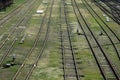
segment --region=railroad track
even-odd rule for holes
[[[114,0],[114,3],[115,1],[118,5],[120,2],[119,0],[118,0]]]
[[[107,2],[109,3],[104,2],[107,6],[114,10],[114,9],[119,12],[120,10],[119,5],[120,7],[120,4],[117,2],[113,0],[111,1]],[[118,13],[118,15],[119,15],[119,14]]]
[[[25,13],[21,15],[19,15],[20,18],[18,22],[14,25],[12,29],[9,30],[11,30],[7,37],[6,38],[2,43],[0,46],[0,49],[4,47],[4,46],[10,37],[12,37],[15,32],[16,34],[17,30],[18,32],[20,28],[19,27],[19,26],[23,26],[24,25],[20,24],[24,22],[27,15],[30,10],[30,8],[32,8],[31,4],[32,5],[34,4],[32,3],[28,6],[29,8],[29,9],[25,11]]]
[[[1,18],[0,21],[0,26],[6,22],[11,18],[14,17],[15,14],[19,12],[24,5],[29,1],[31,0],[26,0],[25,2],[17,7],[9,13]]]
[[[120,20],[110,11],[103,6],[98,3],[96,3],[94,4],[98,7],[106,14],[117,23],[120,25]]]
[[[103,21],[101,17],[93,10],[95,9],[92,9],[92,8],[87,2],[87,4],[91,9],[92,10],[103,23],[111,32],[117,39],[119,42],[120,40],[116,33],[104,22],[106,21]]]
[[[21,18],[21,19],[15,26],[13,31],[9,34],[3,43],[0,48],[1,50],[3,47],[7,47],[8,46],[7,43],[10,41],[7,39],[11,39],[9,38],[14,37],[12,43],[8,45],[10,45],[6,50],[5,52],[3,51],[4,52],[0,54],[2,54],[0,60],[0,66],[2,66],[4,61],[9,54],[10,54],[13,49],[14,46],[16,42],[18,37],[20,36],[21,32],[23,32],[25,28],[20,28],[20,26],[26,26],[27,25],[27,21],[28,22],[32,15],[31,15],[32,14],[31,11],[36,7],[31,7],[33,6],[29,7],[29,10],[25,12],[27,13]],[[25,15],[27,14],[29,13],[31,14],[30,15]],[[33,5],[32,3],[31,5]],[[25,21],[26,23],[24,23]],[[30,11],[31,12],[29,12],[29,11]],[[6,43],[6,46],[5,45]]]
[[[111,4],[114,2],[104,2],[111,10],[112,14],[120,21],[120,9],[118,9],[116,4]]]
[[[0,60],[0,66],[3,66],[1,65],[7,56],[13,48],[14,45],[17,40],[17,38],[15,38],[12,42],[11,46],[6,50],[6,54],[5,52],[4,54]]]
[[[112,2],[114,2],[116,4],[120,5],[120,1],[118,0],[112,0]]]
[[[114,66],[112,62],[106,53],[103,49],[100,44],[97,40],[95,36],[89,26],[82,14],[81,11],[80,11],[78,6],[76,0],[71,0],[73,4],[73,8],[78,22],[83,32],[85,37],[92,52],[98,66],[100,70],[102,75],[105,80],[110,79],[119,80],[120,78],[120,77],[115,65]],[[92,47],[91,40],[90,42],[88,35],[87,37],[86,32],[90,31],[88,32],[90,32],[89,35],[90,33],[94,41],[92,42],[96,43],[97,46],[98,44],[98,48],[94,49]],[[80,18],[82,18],[82,22],[81,23]],[[82,23],[83,21],[84,23],[85,24]],[[85,27],[86,25],[86,28],[83,28]],[[84,24],[84,27],[83,26]],[[107,72],[108,71],[110,72]]]
[[[102,18],[98,15],[97,14],[94,10],[95,9],[92,9],[90,5],[87,3],[88,5],[92,10],[98,17],[105,25],[112,33],[118,40],[119,42],[120,40],[119,38],[114,31],[102,20]],[[102,11],[104,12],[103,9]],[[106,11],[106,10],[105,9],[105,11]],[[107,15],[108,15],[108,14],[107,13]],[[112,17],[112,19],[113,19],[113,18]]]
[[[111,35],[109,35],[109,33],[104,28],[98,20],[98,18],[101,20],[103,20],[99,17],[99,15],[92,9],[92,7],[88,4],[87,1],[85,0],[84,1],[82,0],[82,1],[87,10],[89,11],[90,14],[92,15],[93,18],[94,18],[97,23],[100,27],[102,29],[102,31],[104,31],[105,34],[106,34],[107,37],[108,37],[112,45],[113,45],[114,49],[120,61],[120,55],[119,52],[114,42],[116,42],[116,41],[112,40]],[[119,42],[119,38],[117,37],[117,35],[114,35],[115,33],[113,33],[114,31],[112,31],[112,29],[109,28],[111,30],[113,35],[118,39]],[[86,5],[88,5],[88,7]],[[96,16],[98,16],[98,18]],[[109,26],[107,26],[108,28]],[[86,2],[84,3],[84,2]],[[92,12],[93,11],[93,13]],[[93,13],[95,13],[93,14]],[[95,16],[95,15],[97,15]],[[92,11],[91,10],[92,10]]]
[[[60,4],[60,38],[61,46],[62,58],[63,70],[63,74],[64,80],[80,80],[80,75],[79,74],[77,65],[76,60],[75,53],[74,52],[72,43],[71,38],[71,34],[69,28],[70,30],[70,25],[68,21],[68,17],[66,11],[67,13],[66,9],[65,0],[62,0]]]
[[[51,20],[52,10],[54,4],[54,0],[50,1],[51,5],[49,4],[44,15],[42,19],[42,23],[41,23],[39,32],[38,33],[34,42],[34,45],[33,46],[27,54],[25,59],[24,60],[22,64],[17,71],[13,77],[12,80],[16,80],[18,77],[18,79],[22,77],[22,76],[19,76],[23,74],[21,73],[24,73],[24,69],[28,66],[27,62],[32,59],[29,59],[34,56],[30,56],[34,53],[32,52],[36,50],[35,49],[37,46],[38,42],[41,42],[39,41],[41,36],[44,36],[44,39],[39,52],[37,53],[35,58],[33,62],[33,63],[30,64],[31,66],[27,72],[26,75],[25,74],[23,78],[25,79],[23,80],[29,80],[30,77],[32,73],[37,66],[38,62],[40,59],[46,46],[48,40],[50,29],[50,24]],[[44,35],[42,32],[42,31],[46,31]],[[46,28],[45,30],[45,26],[46,24]],[[50,7],[50,11],[49,9]],[[48,16],[48,20],[47,18]],[[49,11],[51,12],[48,12]]]

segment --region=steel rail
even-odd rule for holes
[[[61,38],[60,42],[61,40],[61,45],[62,57],[63,63],[62,61],[63,65],[63,70],[64,76],[63,74],[64,80],[68,80],[70,77],[67,76],[72,76],[72,75],[76,77],[73,77],[77,80],[80,80],[79,73],[78,74],[78,69],[75,56],[72,43],[70,34],[71,34],[69,29],[70,25],[68,20],[68,16],[66,12],[67,12],[66,9],[65,0],[62,0],[60,8],[60,20],[61,22],[63,17],[65,21],[64,23],[66,24],[66,30],[67,34],[66,35],[68,38],[67,37],[68,41],[67,39],[70,49],[71,52],[68,54],[71,55],[70,59],[71,59],[73,63],[72,63],[74,68],[71,69],[76,73],[72,74],[67,74],[67,71],[65,71],[69,69],[68,68],[64,66],[67,64],[66,60],[68,60],[64,57],[66,57],[65,54],[65,47],[64,49],[65,44],[63,44],[64,40],[63,41],[63,37],[62,24],[61,26],[62,22],[60,25],[60,34]],[[65,16],[62,16],[63,15]]]
[[[118,17],[115,16],[109,11],[98,3],[95,3],[95,5],[99,8],[112,19],[118,24],[120,25],[120,20],[116,18]]]
[[[12,80],[16,80],[17,77],[22,70],[26,64],[25,64],[27,60],[32,53],[35,48],[36,47],[38,42],[41,35],[41,34],[43,27],[44,22],[46,17],[47,17],[47,13],[46,11],[45,13],[42,19],[42,20],[39,31],[38,32],[36,38],[32,47],[28,53],[27,54],[24,60],[23,61],[23,62],[17,71],[14,75],[12,79]],[[33,64],[33,66],[31,69],[32,70],[28,73],[27,77],[28,76],[27,78],[26,76],[26,80],[29,78],[29,75],[31,75],[32,72],[30,72],[34,69],[32,68],[34,67],[37,66]],[[48,5],[46,10],[47,11],[48,11],[49,5]]]
[[[89,8],[85,5],[85,3],[83,2],[83,0],[82,1],[87,10],[89,11],[89,12],[95,20],[100,27],[105,33],[108,37],[112,45],[113,45],[115,51],[120,61],[120,55],[117,49],[117,47],[115,45],[111,37],[109,35],[106,30],[103,27],[100,23],[95,16],[95,15],[100,16],[97,13],[95,13],[95,11],[93,11],[93,9],[91,8],[91,6],[89,6]],[[91,10],[95,13],[95,15],[91,13],[91,11],[88,9],[91,8]],[[86,0],[84,0],[88,6],[89,5]],[[98,18],[99,18],[99,17]]]
[[[25,80],[29,80],[30,77],[33,71],[36,67],[38,63],[38,62],[40,59],[43,53],[47,43],[49,35],[50,29],[51,18],[53,6],[54,4],[54,0],[52,0],[52,4],[51,4],[49,17],[48,22],[46,34],[43,42],[42,47],[40,50],[38,55],[32,67],[29,71],[25,79]]]
[[[29,10],[33,10],[31,9],[29,9],[33,6],[31,6],[32,4],[30,6],[30,7],[27,11],[26,9],[26,12],[24,12],[26,13],[22,15],[22,16],[18,22],[17,22],[15,26],[14,24],[14,29],[10,32],[5,40],[4,40],[0,46],[0,49],[4,47],[4,46],[8,40],[15,32],[19,31],[18,27],[20,26],[23,21],[24,23],[24,21],[26,17],[26,15],[25,14],[26,14],[27,14]]]
[[[114,67],[111,61],[103,50],[103,49],[95,37],[93,33],[89,27],[86,21],[85,20],[85,19],[81,13],[75,0],[73,1],[77,8],[79,13],[85,24],[88,29],[93,37],[98,46],[105,58],[109,65],[109,66],[114,74],[117,80],[119,80],[119,78],[120,80],[119,75],[115,67],[115,65]],[[102,73],[104,79],[106,80],[106,78],[103,71],[102,70],[104,69],[100,69],[100,70]],[[99,63],[99,65],[100,65],[100,64]]]
[[[0,26],[4,23],[8,21],[6,20],[8,20],[14,16],[14,15],[20,11],[20,7],[21,9],[22,7],[23,6],[29,1],[31,0],[26,0],[26,1],[17,7],[9,13],[1,18],[0,19]]]

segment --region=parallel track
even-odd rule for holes
[[[80,80],[80,76],[78,72],[78,69],[76,61],[75,54],[73,48],[71,37],[71,33],[69,29],[70,29],[70,25],[69,25],[67,13],[66,14],[67,10],[66,12],[65,0],[62,0],[60,6],[60,34],[61,40],[60,38],[61,44],[62,58],[63,67],[63,71],[64,75],[63,73],[64,80]],[[63,28],[66,26],[65,31]]]
[[[103,60],[99,60],[99,57],[96,53],[92,47],[92,46],[89,39],[88,38],[87,34],[86,36],[86,31],[81,24],[80,20],[78,19],[80,18],[77,18],[80,16],[84,22],[86,26],[86,27],[92,36],[95,42],[98,46],[98,48],[100,52],[99,56],[100,55],[101,55],[103,59],[104,56],[104,59],[106,63],[106,64],[111,72],[111,73],[114,77],[115,80],[119,80],[120,79],[119,74],[117,70],[115,65],[113,65],[112,61],[110,59],[103,49],[100,44],[97,40],[95,36],[90,28],[87,23],[85,19],[81,13],[78,6],[76,1],[74,0],[72,0],[74,11],[76,15],[76,17],[80,26],[84,33],[86,39],[92,52],[94,56],[98,66],[104,79],[107,80],[109,78],[105,72],[106,72],[105,69],[106,68],[102,65],[101,61]],[[79,14],[79,16],[78,16],[77,11]]]
[[[20,18],[18,22],[13,26],[13,28],[7,36],[6,38],[2,43],[1,45],[0,43],[0,49],[4,47],[4,46],[8,40],[15,32],[19,31],[19,26],[21,26],[21,24],[24,20],[26,16],[26,15],[30,9],[30,7],[31,9],[34,1],[31,2],[33,3],[29,3],[28,7],[29,5],[29,9],[24,12],[24,14],[20,15]]]
[[[96,2],[95,5],[97,6],[106,14],[117,23],[120,25],[120,21],[112,12],[108,10],[104,7],[103,6]]]
[[[120,54],[119,54],[119,51],[117,50],[117,47],[115,46],[114,42],[111,37],[109,36],[109,33],[104,29],[104,27],[100,24],[100,22],[97,20],[97,18],[95,17],[95,15],[98,16],[98,17],[100,20],[103,20],[100,18],[99,15],[93,10],[92,7],[87,3],[87,1],[85,0],[84,1],[82,0],[84,5],[91,15],[92,15],[93,18],[94,18],[97,23],[104,32],[106,34],[106,36],[108,36],[108,37],[112,45],[113,45],[115,51],[120,61]],[[120,39],[117,37],[117,35],[114,35],[114,33],[113,33],[112,29],[109,28],[112,31],[112,34],[118,39]],[[91,9],[95,13],[93,14],[90,10]],[[84,3],[84,1],[86,2]],[[88,5],[88,7],[86,5]],[[88,8],[88,7],[90,7]],[[89,8],[91,8],[89,9]],[[86,3],[86,4],[85,3]],[[109,26],[108,26],[109,27]]]
[[[25,2],[17,7],[9,13],[1,18],[0,21],[0,26],[6,22],[10,19],[17,13],[20,13],[18,12],[22,9],[20,8],[24,6],[24,4],[25,4],[30,0],[26,0]]]
[[[116,6],[118,5],[114,4],[110,4],[114,2],[104,2],[111,10],[112,14],[120,21],[120,8],[119,10]]]
[[[40,39],[40,35],[41,37],[43,33],[42,33],[44,25],[46,24],[44,23],[46,18],[48,15],[47,14],[49,13],[47,13],[49,10],[48,9],[50,8],[50,10],[49,17],[47,23],[48,23],[47,26],[46,33],[44,34],[45,36],[43,43],[41,46],[40,50],[37,55],[34,61],[31,65],[32,65],[27,73],[24,78],[24,80],[29,80],[30,77],[32,73],[36,67],[38,63],[38,62],[41,57],[46,46],[49,35],[50,28],[50,24],[52,12],[53,4],[54,4],[54,0],[52,0],[52,3],[50,7],[49,7],[49,4],[48,6],[45,13],[43,18],[42,21],[39,32],[38,33],[34,42],[34,45],[33,46],[27,54],[25,59],[24,60],[22,64],[17,71],[13,77],[12,80],[16,80],[19,75],[20,77],[20,75],[23,71],[23,67],[24,69],[27,65],[27,63],[26,63],[29,58],[36,47]]]
[[[2,64],[6,58],[10,53],[10,51],[12,51],[15,44],[17,40],[17,39],[20,35],[23,30],[24,32],[24,29],[20,28],[19,27],[19,26],[23,26],[24,25],[25,26],[29,20],[31,17],[31,15],[26,15],[30,9],[31,9],[31,11],[35,8],[33,7],[31,5],[33,4],[33,3],[30,5],[32,7],[29,8],[27,12],[26,10],[26,13],[15,26],[13,31],[9,34],[2,44],[0,48],[1,49],[6,46],[4,45],[7,44],[8,40],[9,38],[14,36],[15,33],[15,36],[12,42],[10,47],[8,47],[8,48],[4,54],[1,53],[2,55],[0,62],[0,66],[2,66]],[[26,23],[24,23],[25,21]],[[9,45],[7,45],[7,46],[8,46]]]

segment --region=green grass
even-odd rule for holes
[[[59,71],[59,69],[51,67],[45,67],[47,68],[35,69],[38,71],[34,71],[37,73],[34,73],[33,77],[29,79],[32,80],[62,80],[62,79],[59,75],[58,73],[62,73]]]
[[[53,51],[53,47],[51,50],[50,47],[48,48],[44,51],[43,55],[38,64],[38,66],[34,71],[30,79],[31,80],[61,80],[61,78],[60,74],[62,74],[60,69],[59,66],[60,62],[59,64],[59,59],[60,55],[58,54],[57,50],[56,50]]]
[[[54,8],[53,9],[52,17],[51,18],[50,29],[49,38],[43,53],[41,57],[38,62],[37,67],[36,66],[30,78],[30,80],[63,80],[63,69],[60,68],[63,66],[61,62],[62,61],[61,56],[62,56],[60,46],[60,39],[57,38],[60,36],[59,31],[59,9],[58,5],[60,0],[54,2],[56,7]],[[77,66],[79,69],[78,71],[80,75],[84,75],[86,77],[82,77],[82,80],[101,80],[103,79],[92,53],[86,40],[84,36],[85,35],[78,35],[74,33],[70,33],[75,36],[70,38],[72,38],[72,40],[73,48],[77,48],[75,51],[75,57],[78,58],[79,58],[79,60],[75,60],[81,64],[77,64]],[[12,60],[11,54],[16,54],[17,59],[16,60],[15,62],[18,63],[22,63],[23,60],[33,45],[34,41],[39,30],[43,15],[37,16],[34,15],[37,9],[32,11],[33,15],[30,19],[26,28],[23,32],[19,37],[18,41],[16,42],[14,50],[11,53],[6,59],[4,62],[4,64],[11,60]],[[18,77],[19,78],[23,79],[27,73],[27,72],[30,68],[31,64],[36,60],[36,57],[43,44],[44,36],[45,31],[44,33],[41,33],[40,41],[38,43],[35,49],[27,62],[26,62],[28,65],[24,70],[23,74]],[[89,13],[85,8],[83,4],[78,2],[78,4],[81,10],[81,11],[89,25],[90,25],[91,30],[98,34],[99,33],[97,32],[101,30],[99,26]],[[18,65],[16,65],[9,68],[4,69],[0,70],[1,75],[0,78],[3,78],[5,74],[6,77],[2,80],[10,80],[12,75],[14,75],[15,71],[17,71],[18,67]],[[76,24],[78,24],[72,8],[72,6],[67,6],[68,11],[68,18],[70,23],[74,23],[72,27],[71,25],[72,30],[70,32],[76,27],[74,26],[79,26]],[[114,61],[117,66],[119,62],[119,61],[114,51],[113,47],[109,46],[106,49],[106,46],[103,46],[103,49],[108,53],[111,58],[115,58]],[[21,39],[21,35],[25,35],[23,34],[27,34],[24,44],[18,44]],[[104,40],[104,42],[109,42],[107,37],[100,37],[101,38],[99,38],[103,44],[102,40]],[[84,27],[86,27],[82,19],[80,17],[80,21],[81,23],[85,30],[86,28]],[[10,40],[7,46],[7,47],[3,48],[5,51],[13,40]],[[17,3],[20,4],[25,0],[15,0],[19,2]],[[43,30],[46,30],[46,26],[43,26]],[[11,25],[10,24],[9,22],[8,24],[4,24],[7,26]],[[8,30],[4,28],[3,31],[4,32]],[[98,10],[102,15],[102,13],[99,9],[95,9]],[[89,35],[91,34],[87,34],[87,37],[91,36]],[[119,49],[120,45],[117,45],[117,46]],[[101,14],[102,19],[105,20],[102,16]],[[99,22],[103,25],[105,25],[101,22]],[[108,23],[109,25],[112,23]],[[62,29],[65,30],[66,32],[66,29]],[[39,5],[39,3],[36,4]],[[15,21],[14,19],[13,23]],[[96,53],[97,55],[97,50]],[[69,1],[71,0],[67,0]]]
[[[79,62],[81,62],[81,64],[79,64],[80,69],[81,68],[80,72],[81,70],[82,75],[86,76],[82,78],[86,80],[101,80],[101,76],[95,61],[94,62],[94,58],[91,53],[90,50],[85,49],[83,50],[78,51],[78,54],[76,56],[80,58]]]
[[[8,55],[4,62],[4,64],[8,63],[8,61],[12,60],[12,59],[11,55],[14,54],[16,55],[16,59],[15,63],[21,64],[23,61],[23,60],[28,52],[28,51],[31,47],[32,46],[33,46],[34,39],[35,35],[31,40],[31,37],[30,40],[27,34],[27,38],[26,36],[25,40],[23,44],[18,44],[20,40],[21,37],[19,37],[17,42],[15,44],[14,49],[15,50],[11,51],[10,55]],[[17,71],[19,65],[14,65],[16,66],[11,66],[10,68],[6,68],[2,70],[0,70],[0,74],[1,74],[0,78],[2,78],[2,80],[10,80],[13,75],[14,75],[15,71]],[[7,26],[11,25],[10,22],[6,24],[5,25],[5,26],[3,30],[5,30],[2,32],[7,32],[6,34],[7,34],[8,33],[7,28],[9,28]],[[5,51],[7,48],[8,47],[11,45],[12,40],[10,39],[8,42],[8,43],[4,49]],[[39,4],[38,2],[36,5],[35,3],[36,8],[32,11],[30,12],[35,12],[35,10]],[[15,0],[19,2],[16,3],[21,3],[25,0]],[[37,23],[34,23],[32,20],[33,23],[31,24],[36,24],[34,25],[38,24],[38,27],[39,27],[40,22],[39,24]],[[27,32],[23,31],[22,35],[26,33]],[[38,30],[38,29],[37,27],[35,32],[39,31]],[[39,22],[39,20],[34,21],[37,22],[35,21]],[[4,37],[3,39],[0,41],[3,41]],[[26,72],[27,67],[25,70]],[[37,33],[35,33],[36,36]],[[26,25],[29,26],[31,25]],[[30,27],[25,27],[28,28]],[[30,24],[29,22],[28,24]],[[6,35],[5,36],[6,39]],[[33,25],[32,26],[33,28]]]
[[[9,7],[7,7],[5,11],[1,11],[0,14],[0,18],[1,18],[10,12],[21,4],[25,2],[27,0],[14,0],[14,4],[13,4]]]
[[[19,66],[17,64],[16,66],[12,66],[8,68],[0,69],[0,74],[1,74],[0,78],[3,80],[10,80],[12,76],[9,75],[14,75],[15,71],[17,70]]]

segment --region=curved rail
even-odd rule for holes
[[[20,19],[16,24],[15,26],[14,24],[14,29],[12,29],[12,30],[8,35],[6,39],[4,40],[0,46],[0,49],[4,47],[4,46],[8,40],[15,32],[19,31],[18,27],[20,26],[22,22],[24,22],[25,19],[27,15],[24,15],[26,14],[30,11],[29,10],[33,10],[31,8],[33,7],[30,5],[33,5],[33,3],[28,6],[30,6],[28,10],[24,11],[26,12],[22,15],[20,15],[21,18]]]
[[[6,59],[6,57],[8,56],[8,54],[10,54],[10,51],[12,51],[13,48],[14,47],[14,45],[16,42],[19,34],[19,36],[24,29],[18,28],[23,22],[26,22],[24,25],[26,25],[27,24],[27,22],[31,16],[31,15],[28,16],[28,15],[24,15],[21,19],[15,26],[14,30],[12,31],[12,33],[9,34],[6,39],[4,40],[3,44],[0,47],[1,50],[5,45],[7,43],[8,39],[16,33],[16,35],[15,38],[13,40],[9,48],[7,49],[5,54],[2,54],[2,57],[0,61],[0,66],[2,66],[2,63],[4,62],[5,59]],[[33,10],[33,8],[30,8],[31,12]],[[28,13],[28,11],[26,11],[26,14]],[[26,21],[26,18],[28,18]],[[32,5],[32,4],[31,4]],[[32,6],[31,7],[32,7]],[[17,28],[18,28],[18,29]]]
[[[72,1],[76,7],[78,11],[79,14],[83,20],[87,28],[95,41],[99,48],[102,53],[103,56],[104,54],[105,60],[106,60],[108,64],[116,79],[119,80],[120,78],[116,68],[111,61],[108,56],[108,54],[107,56],[100,44],[95,37],[93,33],[85,20],[79,9],[77,4],[75,0],[72,0]],[[107,79],[102,66],[100,66],[102,65],[98,63],[100,63],[98,60],[96,54],[95,56],[95,51],[93,54],[94,56],[97,61],[96,61],[100,70],[102,75],[105,80],[107,80]],[[85,34],[86,35],[85,30],[81,27],[83,31]],[[88,42],[90,47],[91,48],[93,47],[91,46],[90,46],[90,42]],[[91,49],[92,53],[93,51],[95,50]],[[80,24],[79,17],[78,19],[78,20]],[[78,17],[77,14],[76,17]],[[86,40],[88,41],[88,39]],[[75,7],[74,8],[75,10]],[[86,36],[86,37],[87,37],[88,36]]]
[[[114,15],[104,7],[99,4],[100,3],[95,3],[95,5],[99,8],[112,19],[117,23],[120,25],[120,23],[119,19],[116,19],[118,18]]]
[[[91,7],[87,2],[88,1],[84,0],[86,2],[84,3],[83,0],[82,1],[84,5],[89,12],[95,20],[100,27],[105,33],[108,37],[115,50],[115,52],[116,52],[119,59],[120,61],[120,55],[117,49],[117,48],[114,43],[112,39],[107,32],[100,23],[96,18],[95,15],[98,16],[100,16],[91,8]],[[89,9],[90,8],[95,14],[96,15],[92,14],[92,13]],[[85,5],[85,3],[89,6],[89,8]],[[112,33],[114,34],[113,31]],[[99,18],[101,17],[97,17]],[[116,36],[116,35],[115,34],[115,36]]]
[[[37,45],[38,42],[41,35],[41,33],[43,29],[44,26],[43,26],[45,19],[47,16],[47,12],[49,8],[49,5],[48,5],[45,13],[42,19],[42,20],[39,31],[34,42],[34,45],[33,46],[27,54],[22,64],[17,71],[13,77],[12,80],[16,80],[18,76],[20,73],[21,71],[22,73],[22,69],[25,67],[27,59],[28,59]],[[49,34],[50,26],[50,22],[52,10],[52,8],[54,0],[52,2],[52,3],[50,11],[48,23],[45,37],[41,48],[38,55],[37,56],[35,60],[30,69],[26,75],[25,80],[28,80],[30,77],[33,71],[36,67],[40,58],[41,58],[41,56],[43,53],[44,49],[45,49]]]

